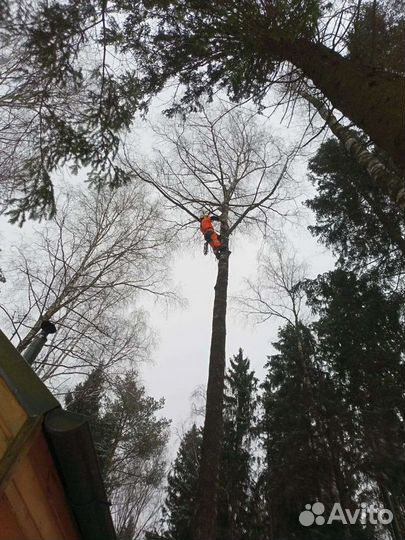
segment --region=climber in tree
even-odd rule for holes
[[[219,216],[205,214],[200,217],[200,229],[205,238],[206,243],[210,245],[216,257],[219,258],[223,245],[221,241],[220,236],[214,231],[213,221],[220,221]]]

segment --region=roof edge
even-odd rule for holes
[[[116,535],[110,511],[110,504],[107,498],[95,449],[87,417],[61,409],[57,409],[46,414],[44,421],[44,429],[64,486],[65,492],[83,538],[87,540],[116,540]]]
[[[58,401],[35,373],[30,366],[12,344],[0,329],[0,377],[3,378],[9,388],[17,400],[26,411],[29,416],[41,416],[52,410],[61,406]]]

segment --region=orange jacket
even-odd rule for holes
[[[214,229],[213,225],[212,220],[208,214],[201,219],[200,225],[200,229],[203,234],[205,239],[211,246],[214,251],[223,245],[222,244],[217,234]]]
[[[200,225],[200,229],[203,234],[211,230],[214,230],[213,224],[211,219],[208,214],[201,219]]]

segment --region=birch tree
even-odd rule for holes
[[[265,231],[272,226],[272,219],[287,212],[285,203],[290,199],[289,186],[291,179],[288,169],[293,157],[293,151],[286,155],[272,137],[259,127],[254,113],[235,109],[216,112],[203,111],[190,117],[172,130],[160,130],[163,143],[160,148],[170,147],[171,153],[160,150],[158,164],[149,173],[138,169],[127,156],[127,164],[133,175],[154,186],[173,210],[177,210],[175,219],[178,227],[194,231],[199,227],[199,214],[215,212],[219,216],[221,241],[224,248],[219,257],[213,311],[206,407],[197,498],[193,531],[194,540],[204,540],[215,537],[216,525],[216,502],[218,490],[218,473],[223,431],[223,402],[225,359],[227,298],[230,252],[232,239],[236,232],[256,227]]]
[[[337,118],[321,99],[309,91],[301,90],[300,95],[316,109],[331,131],[344,146],[349,155],[358,162],[361,167],[366,170],[373,182],[396,204],[402,209],[405,205],[405,194],[404,179],[395,171],[384,165],[378,157],[369,150],[367,146],[353,130],[339,122]]]
[[[305,294],[303,285],[307,277],[308,269],[306,264],[299,261],[296,251],[280,238],[273,243],[272,249],[262,259],[256,281],[247,280],[247,292],[239,298],[239,304],[242,312],[255,317],[257,321],[264,322],[271,319],[277,319],[285,323],[291,336],[295,336],[298,366],[302,376],[302,386],[308,413],[314,414],[315,405],[312,387],[313,386],[314,370],[312,366],[308,349],[309,338],[305,324]],[[307,427],[310,432],[311,425],[308,419]],[[305,340],[307,349],[305,351]]]
[[[258,266],[258,274],[256,280],[250,279],[246,281],[247,289],[245,294],[239,296],[237,300],[241,312],[254,317],[258,322],[264,322],[275,317],[286,323],[296,327],[303,316],[303,311],[305,295],[301,285],[307,277],[308,271],[307,264],[300,262],[296,251],[283,239],[279,238],[271,244],[267,252],[260,260]]]
[[[403,283],[405,248],[404,219],[403,211],[384,194],[357,161],[347,154],[345,147],[335,139],[327,139],[320,147],[309,163],[309,178],[318,192],[305,203],[315,214],[316,222],[308,228],[311,232],[338,257],[339,265],[343,268],[352,270],[358,274],[367,272],[372,268],[378,268],[379,275],[387,287],[403,290]]]
[[[107,367],[122,362],[144,357],[151,343],[151,335],[147,326],[146,314],[139,302],[141,292],[167,297],[173,297],[168,289],[167,269],[170,238],[161,221],[162,215],[157,202],[152,200],[143,186],[133,186],[114,192],[108,190],[86,193],[73,189],[64,197],[65,201],[54,220],[35,230],[31,245],[24,243],[16,246],[6,274],[10,277],[10,288],[4,292],[1,311],[9,329],[9,334],[21,353],[25,350],[39,330],[42,321],[52,319],[59,330],[37,361],[35,367],[44,380],[62,373],[84,373],[101,362]]]

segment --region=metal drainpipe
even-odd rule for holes
[[[54,324],[50,321],[43,321],[41,324],[41,330],[39,334],[34,337],[32,341],[23,354],[23,356],[27,363],[31,365],[33,364],[36,358],[42,349],[47,340],[48,335],[56,333],[56,328]]]

